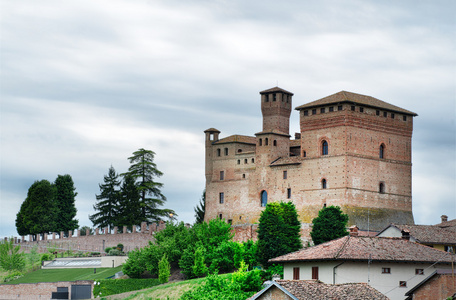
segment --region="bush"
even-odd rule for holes
[[[247,271],[248,266],[241,260],[239,270],[233,274],[231,280],[233,284],[239,284],[241,291],[252,292],[256,292],[260,290],[263,282],[261,276],[261,271],[257,270]]]
[[[14,271],[9,273],[3,278],[3,282],[7,282],[18,279],[19,278],[23,276],[23,274],[19,271]]]
[[[114,248],[111,247],[107,247],[104,249],[105,253],[109,253],[111,249],[112,250]]]
[[[124,246],[124,245],[120,243],[116,246],[117,250],[118,250],[122,252],[123,252]]]
[[[272,279],[273,275],[279,275],[282,280],[284,271],[283,265],[277,264],[272,264],[267,270],[263,270],[261,273],[261,276],[263,281],[270,280]]]
[[[54,255],[50,253],[43,253],[41,256],[40,260],[41,262],[46,261],[50,261],[54,259]]]
[[[25,266],[24,254],[19,252],[21,246],[14,246],[13,243],[12,237],[9,241],[0,241],[0,267],[7,271],[15,271],[13,270],[19,271],[23,270]]]
[[[167,258],[166,254],[164,254],[162,258],[159,262],[159,279],[160,283],[167,283],[169,279],[170,275],[170,265]]]
[[[193,271],[194,276],[198,277],[202,277],[206,276],[208,272],[208,268],[205,264],[205,249],[202,247],[198,247],[196,251],[195,252],[194,260]]]
[[[110,279],[104,279],[102,280],[98,280],[94,282],[94,286],[93,293],[94,297],[102,297],[126,292],[133,291],[155,286],[160,284],[159,279],[114,279],[116,280]]]
[[[220,271],[224,272],[228,272],[233,271],[237,267],[239,267],[239,264],[242,259],[243,255],[243,249],[242,244],[232,241],[224,241],[214,250],[208,259],[213,262],[217,263]]]
[[[119,250],[115,248],[113,249],[111,249],[108,254],[110,256],[120,256],[125,255],[124,253]]]
[[[146,267],[145,263],[144,258],[139,249],[138,250],[134,250],[129,252],[127,261],[126,261],[122,267],[122,272],[132,278],[138,278],[146,271]]]

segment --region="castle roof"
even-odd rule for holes
[[[373,97],[365,95],[359,94],[354,93],[346,91],[341,91],[334,94],[306,104],[296,107],[296,110],[300,110],[332,104],[342,103],[346,102],[359,104],[371,107],[380,108],[382,109],[396,112],[414,116],[417,116],[417,114],[413,112],[404,109],[393,105]]]
[[[259,92],[261,93],[259,94],[267,94],[276,92],[280,92],[285,93],[291,95],[292,95],[294,94],[290,92],[278,87],[274,87],[269,89]]]
[[[251,144],[255,145],[256,143],[256,139],[255,137],[240,135],[232,135],[230,136],[229,136],[214,142],[213,144],[217,144],[234,143],[238,143]]]
[[[456,236],[454,228],[444,228],[434,225],[402,225],[392,224],[377,234],[379,235],[386,230],[391,227],[397,228],[398,231],[408,231],[411,237],[412,237],[420,243],[429,244],[433,244],[456,245]]]
[[[268,260],[271,263],[279,263],[328,260],[345,261],[369,261],[367,260],[382,262],[400,262],[431,263],[437,262],[444,263],[450,263],[455,260],[455,255],[448,252],[446,252],[404,239],[400,238],[368,237],[364,236],[347,236],[318,245],[307,248]]]
[[[204,133],[210,132],[209,133],[215,132],[220,133],[220,131],[214,128],[210,128],[204,131]]]

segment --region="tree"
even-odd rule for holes
[[[129,174],[125,174],[120,193],[114,224],[117,226],[129,226],[138,225],[138,223],[141,218],[141,211],[140,196],[137,189],[134,178]]]
[[[167,217],[171,214],[176,215],[174,211],[169,209],[159,209],[160,206],[164,205],[166,199],[160,190],[164,184],[153,181],[155,177],[159,177],[163,175],[163,173],[157,169],[157,166],[154,162],[155,153],[153,151],[142,148],[132,153],[134,155],[128,158],[131,165],[127,173],[121,174],[124,176],[127,174],[131,175],[138,183],[137,188],[139,192],[141,200],[141,217],[138,221],[156,222],[160,221],[162,217]]]
[[[160,283],[167,283],[169,279],[170,275],[170,265],[167,258],[166,253],[165,253],[162,258],[159,262],[159,279]]]
[[[206,192],[205,189],[200,200],[200,203],[194,208],[196,221],[195,220],[195,224],[199,224],[203,222],[204,222],[205,212],[205,204]]]
[[[56,231],[56,220],[58,216],[58,208],[55,199],[55,186],[45,179],[40,181],[35,181],[28,190],[27,197],[24,201],[17,215],[16,222],[17,231],[21,235],[34,234],[32,235]]]
[[[101,194],[96,195],[97,203],[93,207],[96,212],[95,214],[89,216],[89,218],[92,222],[95,227],[99,226],[102,227],[109,227],[110,231],[114,225],[117,207],[119,199],[119,188],[120,182],[113,166],[109,167],[108,175],[104,175],[104,184],[99,184]]]
[[[14,247],[12,238],[8,240],[0,241],[0,267],[5,270],[8,271],[16,270],[19,271],[23,270],[25,266],[24,254],[19,252],[20,250],[20,245]]]
[[[339,206],[330,206],[329,207],[325,207],[319,211],[318,217],[312,220],[313,225],[312,230],[310,234],[315,245],[319,244],[348,235],[346,228],[348,220],[348,215],[343,213]]]
[[[58,232],[62,231],[67,232],[71,230],[78,228],[78,220],[74,218],[76,217],[77,210],[75,206],[75,198],[77,194],[71,175],[65,174],[67,175],[58,175],[56,179],[54,184],[56,189],[56,201],[58,209],[59,216],[56,221],[56,231]]]
[[[274,202],[268,204],[260,217],[258,231],[258,260],[264,267],[268,266],[268,260],[272,258],[292,252],[301,249],[302,245],[300,238],[300,229],[301,225],[299,221],[295,206],[292,202],[285,203],[283,202]]]

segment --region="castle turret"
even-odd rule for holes
[[[213,166],[213,150],[212,143],[220,139],[219,138],[220,131],[214,128],[210,128],[204,131],[204,132],[206,136],[205,143],[205,169],[206,181],[207,183],[211,181]]]

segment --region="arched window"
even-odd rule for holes
[[[259,142],[259,146],[262,146],[262,139],[260,137]]]
[[[275,139],[273,142],[273,146],[277,146],[277,141]]]
[[[242,149],[238,149],[237,151],[238,153],[242,153]]]
[[[240,160],[237,160],[237,164],[240,164]]]
[[[322,155],[328,155],[328,142],[325,140],[323,140],[322,143]]]
[[[380,182],[379,185],[379,193],[384,194],[385,192],[385,184],[382,182]]]
[[[322,189],[326,189],[327,187],[327,183],[326,179],[322,179],[321,183],[322,185]]]
[[[382,159],[384,158],[385,148],[384,144],[381,144],[379,148],[379,158]]]
[[[244,159],[244,164],[247,164],[248,163],[248,159]]]
[[[254,158],[252,158],[251,161],[253,164],[255,162]]]
[[[225,156],[227,156],[229,152],[228,148],[224,148],[224,152]]]
[[[262,207],[266,207],[267,203],[267,198],[268,196],[266,191],[264,189],[261,193],[261,205]]]
[[[268,143],[268,138],[265,138],[265,144],[267,147]]]

